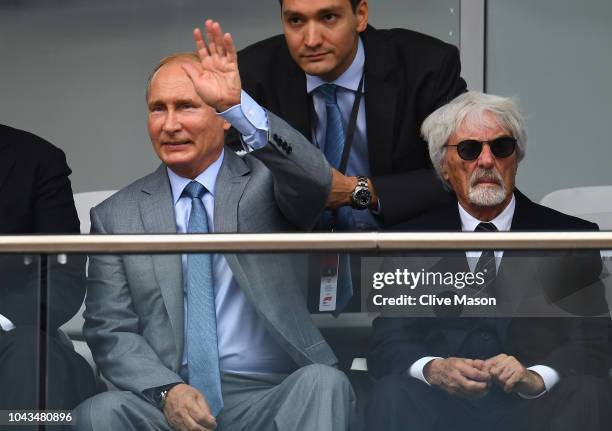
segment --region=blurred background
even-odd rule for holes
[[[172,52],[193,49],[191,30],[209,17],[220,21],[226,31],[231,32],[239,48],[281,32],[280,11],[277,0],[108,0],[101,2],[90,0],[0,0],[0,123],[34,132],[63,149],[73,170],[73,190],[77,192],[120,188],[154,169],[158,163],[147,137],[144,89],[147,76],[159,59]],[[528,156],[519,171],[518,186],[535,201],[549,192],[566,187],[612,184],[612,107],[612,2],[607,0],[394,0],[370,0],[370,23],[379,28],[404,27],[427,33],[456,45],[462,50],[464,73],[470,88],[517,97],[523,111],[528,117]]]

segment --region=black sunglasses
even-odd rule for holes
[[[470,161],[475,160],[478,158],[482,151],[483,146],[486,142],[489,146],[491,151],[496,158],[505,158],[510,156],[515,150],[517,141],[514,137],[508,136],[503,136],[490,141],[466,140],[462,141],[455,145],[446,145],[449,147],[457,147],[457,151],[461,159]]]

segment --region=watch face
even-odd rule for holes
[[[368,207],[370,203],[371,198],[371,194],[369,190],[366,188],[362,188],[364,189],[357,190],[354,195],[354,200],[357,208],[362,209],[364,209]]]

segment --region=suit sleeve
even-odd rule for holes
[[[443,183],[429,162],[429,167],[390,175],[373,176],[372,181],[377,192],[382,209],[380,216],[385,226],[391,226],[413,218],[434,207],[449,204],[452,200],[452,196],[444,187]],[[449,46],[445,51],[438,66],[436,75],[426,81],[420,93],[418,105],[420,111],[410,114],[418,116],[420,125],[428,115],[466,91],[467,87],[466,83],[460,75],[461,69],[458,49]],[[428,143],[418,137],[426,151]],[[400,142],[396,145],[406,145]]]
[[[33,229],[34,233],[51,234],[80,233],[80,228],[69,177],[71,171],[67,164],[65,155],[63,151],[43,141],[38,154],[41,158],[36,166],[34,192],[32,199]],[[48,327],[54,330],[66,322],[79,310],[85,295],[85,269],[86,259],[84,255],[64,255],[61,260],[55,255],[42,256],[41,261],[42,283],[47,282],[49,287],[47,308]],[[42,298],[43,303],[47,303],[47,298]]]
[[[331,188],[332,171],[323,154],[315,147],[301,134],[290,126],[283,120],[268,111],[269,130],[268,135],[268,145],[261,149],[251,153],[268,167],[273,174],[275,199],[284,216],[295,225],[305,230],[311,230],[315,225],[325,207]]]
[[[373,323],[373,334],[370,341],[368,356],[368,367],[370,372],[375,378],[379,379],[388,375],[407,375],[410,366],[419,359],[428,356],[432,356],[432,352],[428,350],[425,341],[425,337],[434,319],[418,318],[395,318],[377,317]]]
[[[548,300],[573,317],[562,319],[556,328],[566,328],[567,341],[551,351],[543,361],[545,365],[549,363],[563,374],[591,374],[607,377],[610,353],[610,329],[609,308],[605,295],[605,284],[601,281],[602,263],[598,251],[580,251],[567,254],[563,252],[546,257],[538,269],[538,276],[542,283],[544,292]]]
[[[73,198],[73,194],[69,177],[71,171],[67,164],[64,152],[52,146],[50,151],[46,152],[46,158],[37,165],[35,192],[33,199],[34,231],[38,233],[53,233],[57,234],[70,233],[80,233],[79,222]]]
[[[104,376],[121,389],[143,394],[148,389],[175,383],[182,382],[182,378],[163,364],[144,336],[140,334],[139,317],[134,308],[122,256],[118,255],[90,255],[86,305],[84,335],[91,348],[95,360]],[[108,234],[101,219],[95,208],[91,210],[92,233]]]

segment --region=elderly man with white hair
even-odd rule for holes
[[[495,314],[478,317],[462,317],[460,309],[455,315],[435,318],[422,317],[376,318],[367,365],[377,381],[367,411],[367,429],[402,430],[479,430],[483,429],[534,430],[610,430],[609,397],[604,379],[608,321],[604,319],[541,317],[534,315],[524,318]],[[527,139],[523,119],[512,99],[469,91],[433,113],[422,124],[422,134],[427,141],[432,162],[442,180],[455,194],[457,202],[430,211],[399,227],[403,230],[449,231],[530,231],[598,230],[597,225],[565,215],[534,203],[514,187],[519,162],[524,158]],[[544,279],[538,271],[548,259],[530,256],[529,265],[516,265],[526,257],[518,251],[463,251],[439,264],[447,271],[486,272],[490,285],[482,294],[494,298],[515,295],[519,309],[537,298],[547,298],[560,287],[552,280],[577,280],[589,284],[596,280],[601,266],[597,256],[585,259],[591,266],[568,265]],[[586,269],[587,274],[575,273]]]

